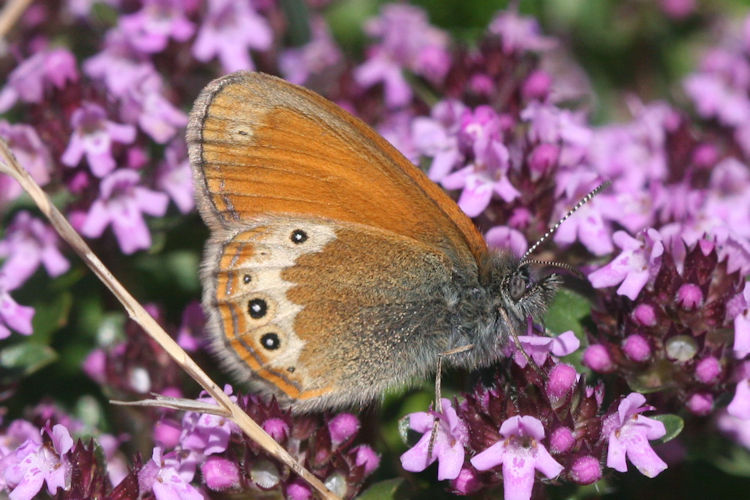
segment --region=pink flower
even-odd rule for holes
[[[111,225],[123,253],[130,254],[139,249],[148,249],[151,244],[151,237],[143,217],[143,213],[155,216],[163,216],[167,209],[168,199],[166,195],[138,185],[139,179],[138,173],[134,171],[121,169],[114,172],[101,181],[100,196],[91,206],[81,229],[82,234],[89,237],[100,237],[107,226]]]
[[[355,69],[354,78],[363,87],[368,88],[379,83],[384,83],[386,105],[393,108],[405,105],[412,97],[411,87],[404,77],[403,70],[407,69],[423,76],[432,81],[441,81],[450,66],[450,54],[447,49],[448,39],[446,34],[430,25],[424,11],[417,7],[393,4],[383,7],[381,16],[368,22],[366,29],[369,35],[379,38],[379,43],[370,49],[367,61]]]
[[[223,417],[206,413],[186,412],[183,418],[182,424],[183,430],[180,442],[183,448],[205,455],[210,455],[220,453],[226,450],[228,445],[231,434],[236,427],[231,421]],[[211,397],[203,396],[198,399],[204,402],[215,402]],[[226,394],[231,394],[231,388],[227,385],[224,390]],[[236,400],[236,396],[232,396],[232,400]]]
[[[69,264],[57,247],[58,239],[56,232],[39,219],[32,217],[30,213],[24,210],[18,212],[7,229],[5,236],[0,242],[0,257],[7,258],[0,269],[3,279],[3,285],[8,292],[21,286],[37,269],[40,265],[44,266],[48,274],[53,277],[59,276],[68,270]]]
[[[8,496],[12,500],[23,500],[35,498],[46,482],[48,494],[53,495],[61,488],[66,491],[70,486],[72,467],[65,455],[72,449],[74,443],[67,428],[57,423],[52,429],[43,429],[42,433],[50,437],[51,443],[40,440],[29,439],[13,452],[12,465],[7,457],[3,460],[4,470],[3,474],[8,486],[13,489]]]
[[[44,187],[49,181],[53,164],[48,150],[37,134],[35,129],[29,125],[19,124],[11,124],[5,121],[0,121],[0,135],[4,139],[22,167],[28,171],[37,183]],[[0,204],[16,199],[23,191],[19,184],[9,176],[4,175],[0,177]]]
[[[520,336],[518,338],[525,352],[540,366],[544,364],[550,354],[559,357],[565,356],[574,352],[580,347],[580,342],[573,331],[569,330],[555,337],[533,335],[533,331],[528,331],[529,334]],[[523,368],[527,365],[526,357],[512,345],[513,353],[513,357],[516,364]]]
[[[154,447],[151,460],[144,465],[138,475],[139,488],[143,491],[153,491],[155,497],[159,500],[204,500],[203,494],[190,484],[194,476],[195,470],[194,464],[189,462],[183,463],[174,451],[163,455],[162,448]]]
[[[145,53],[154,53],[163,51],[166,47],[170,38],[183,43],[193,35],[195,28],[192,22],[187,19],[183,2],[175,0],[144,0],[142,9],[132,14],[120,17],[120,26],[129,41],[136,49]]]
[[[91,78],[103,81],[107,89],[113,96],[121,97],[131,88],[139,83],[149,72],[155,73],[154,66],[146,55],[134,49],[123,30],[113,29],[107,33],[104,45],[104,49],[86,60],[83,65],[84,71]]]
[[[516,11],[508,10],[499,13],[491,22],[488,29],[492,33],[500,36],[503,43],[503,51],[507,54],[516,52],[535,51],[544,51],[553,48],[556,44],[555,40],[541,35],[541,29],[537,20],[532,17],[520,16]]]
[[[45,90],[52,87],[63,88],[70,81],[77,81],[78,75],[74,56],[67,49],[51,49],[38,52],[18,65],[10,74],[6,84],[0,93],[0,113],[7,111],[19,100],[29,103],[37,103],[43,101]]]
[[[627,472],[626,456],[640,472],[648,477],[654,477],[667,468],[667,464],[654,452],[648,441],[663,437],[667,433],[664,424],[656,420],[642,416],[640,413],[654,409],[650,406],[641,406],[646,400],[644,396],[638,393],[632,393],[621,401],[616,412],[606,416],[603,423],[602,435],[608,436],[609,445],[608,449],[607,466],[621,472]]]
[[[293,83],[301,85],[305,83],[311,75],[322,75],[327,70],[334,67],[342,60],[342,54],[331,35],[324,18],[316,16],[310,16],[310,25],[312,37],[309,42],[302,46],[285,49],[279,57],[279,68],[285,79]]]
[[[63,154],[61,160],[67,166],[76,166],[81,160],[85,154],[91,170],[97,177],[102,177],[112,171],[116,165],[111,149],[113,142],[128,144],[134,141],[136,133],[135,128],[130,125],[120,124],[107,120],[105,110],[97,104],[85,103],[74,112],[71,120],[74,131],[67,148]]]
[[[452,406],[450,400],[443,398],[441,402],[442,412],[433,411],[412,413],[408,416],[410,429],[424,434],[415,446],[401,455],[401,464],[405,470],[413,472],[421,472],[437,460],[439,464],[438,469],[438,480],[449,479],[455,479],[458,475],[464,462],[465,451],[464,447],[468,441],[468,433],[464,422],[460,420]],[[434,442],[432,453],[428,457],[428,450],[434,424],[436,417],[438,421],[437,433]]]
[[[595,288],[602,288],[620,284],[617,294],[626,296],[634,301],[640,292],[650,279],[654,277],[660,266],[661,258],[664,248],[659,233],[653,229],[649,229],[642,234],[642,240],[635,239],[624,231],[617,231],[613,236],[614,243],[623,250],[614,260],[605,266],[589,274],[588,278]]]
[[[207,62],[217,56],[225,72],[230,72],[240,70],[254,70],[254,65],[248,53],[250,49],[263,50],[270,48],[273,38],[273,33],[267,21],[257,13],[249,2],[237,2],[233,0],[209,0],[207,10],[192,49],[194,57],[200,61]]]
[[[135,123],[157,143],[163,144],[173,138],[178,131],[187,125],[187,115],[179,109],[172,105],[165,97],[162,90],[163,84],[161,77],[148,69],[136,85],[131,86],[122,97],[121,115],[128,122]]]
[[[480,471],[488,470],[502,464],[504,491],[504,499],[509,500],[530,500],[535,476],[535,470],[539,471],[548,478],[554,478],[562,472],[563,466],[553,459],[541,442],[545,434],[541,421],[531,416],[517,416],[504,420],[500,428],[501,440],[479,453],[471,459],[471,464]]]

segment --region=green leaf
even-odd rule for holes
[[[746,477],[750,477],[750,451],[740,446],[734,445],[730,445],[725,453],[712,458],[712,463],[718,468],[724,472],[735,476]]]
[[[672,414],[660,414],[662,415],[649,416],[649,418],[662,422],[666,429],[666,434],[661,438],[653,442],[661,444],[668,442],[678,436],[682,431],[684,427],[684,420],[679,416]]]
[[[49,346],[29,341],[25,341],[4,347],[0,352],[0,365],[4,370],[11,373],[0,378],[4,382],[9,382],[13,379],[17,379],[28,375],[55,361],[59,355]]]
[[[570,290],[564,289],[560,289],[557,294],[545,319],[545,323],[548,329],[555,333],[562,333],[571,329],[581,341],[585,340],[582,320],[590,315],[590,303],[586,298],[579,294]]]
[[[357,497],[360,500],[373,500],[404,499],[409,498],[406,493],[406,482],[404,478],[394,478],[381,481],[374,484]]]
[[[32,304],[34,308],[35,312],[32,322],[33,328],[33,336],[34,342],[45,344],[49,343],[53,334],[58,330],[67,324],[73,300],[72,295],[68,290],[43,300],[36,301]]]

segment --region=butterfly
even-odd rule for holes
[[[490,249],[472,222],[442,189],[365,123],[314,92],[272,76],[250,72],[235,72],[211,82],[199,95],[191,112],[187,137],[200,214],[210,230],[202,265],[203,307],[207,313],[212,352],[240,380],[273,395],[298,412],[366,405],[391,387],[400,386],[433,372],[442,353],[456,352],[445,361],[470,370],[497,362],[512,332],[525,331],[528,318],[541,319],[561,282],[555,273],[537,280],[530,273],[530,261]]]

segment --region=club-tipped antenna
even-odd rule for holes
[[[610,181],[605,181],[596,187],[582,198],[562,217],[524,253],[521,259],[521,264],[527,263],[527,257],[530,255],[556,231],[566,220],[601,191],[609,187],[611,183]]]

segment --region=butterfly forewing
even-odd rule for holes
[[[475,261],[485,250],[485,243],[471,222],[443,192],[393,147],[365,124],[316,94],[274,77],[257,73],[236,73],[210,83],[198,99],[191,116],[188,134],[191,161],[197,172],[197,187],[205,192],[201,208],[204,218],[215,225],[249,220],[263,214],[311,215],[346,222],[359,223],[388,230],[434,246],[465,262],[472,259],[464,254],[471,253]]]

